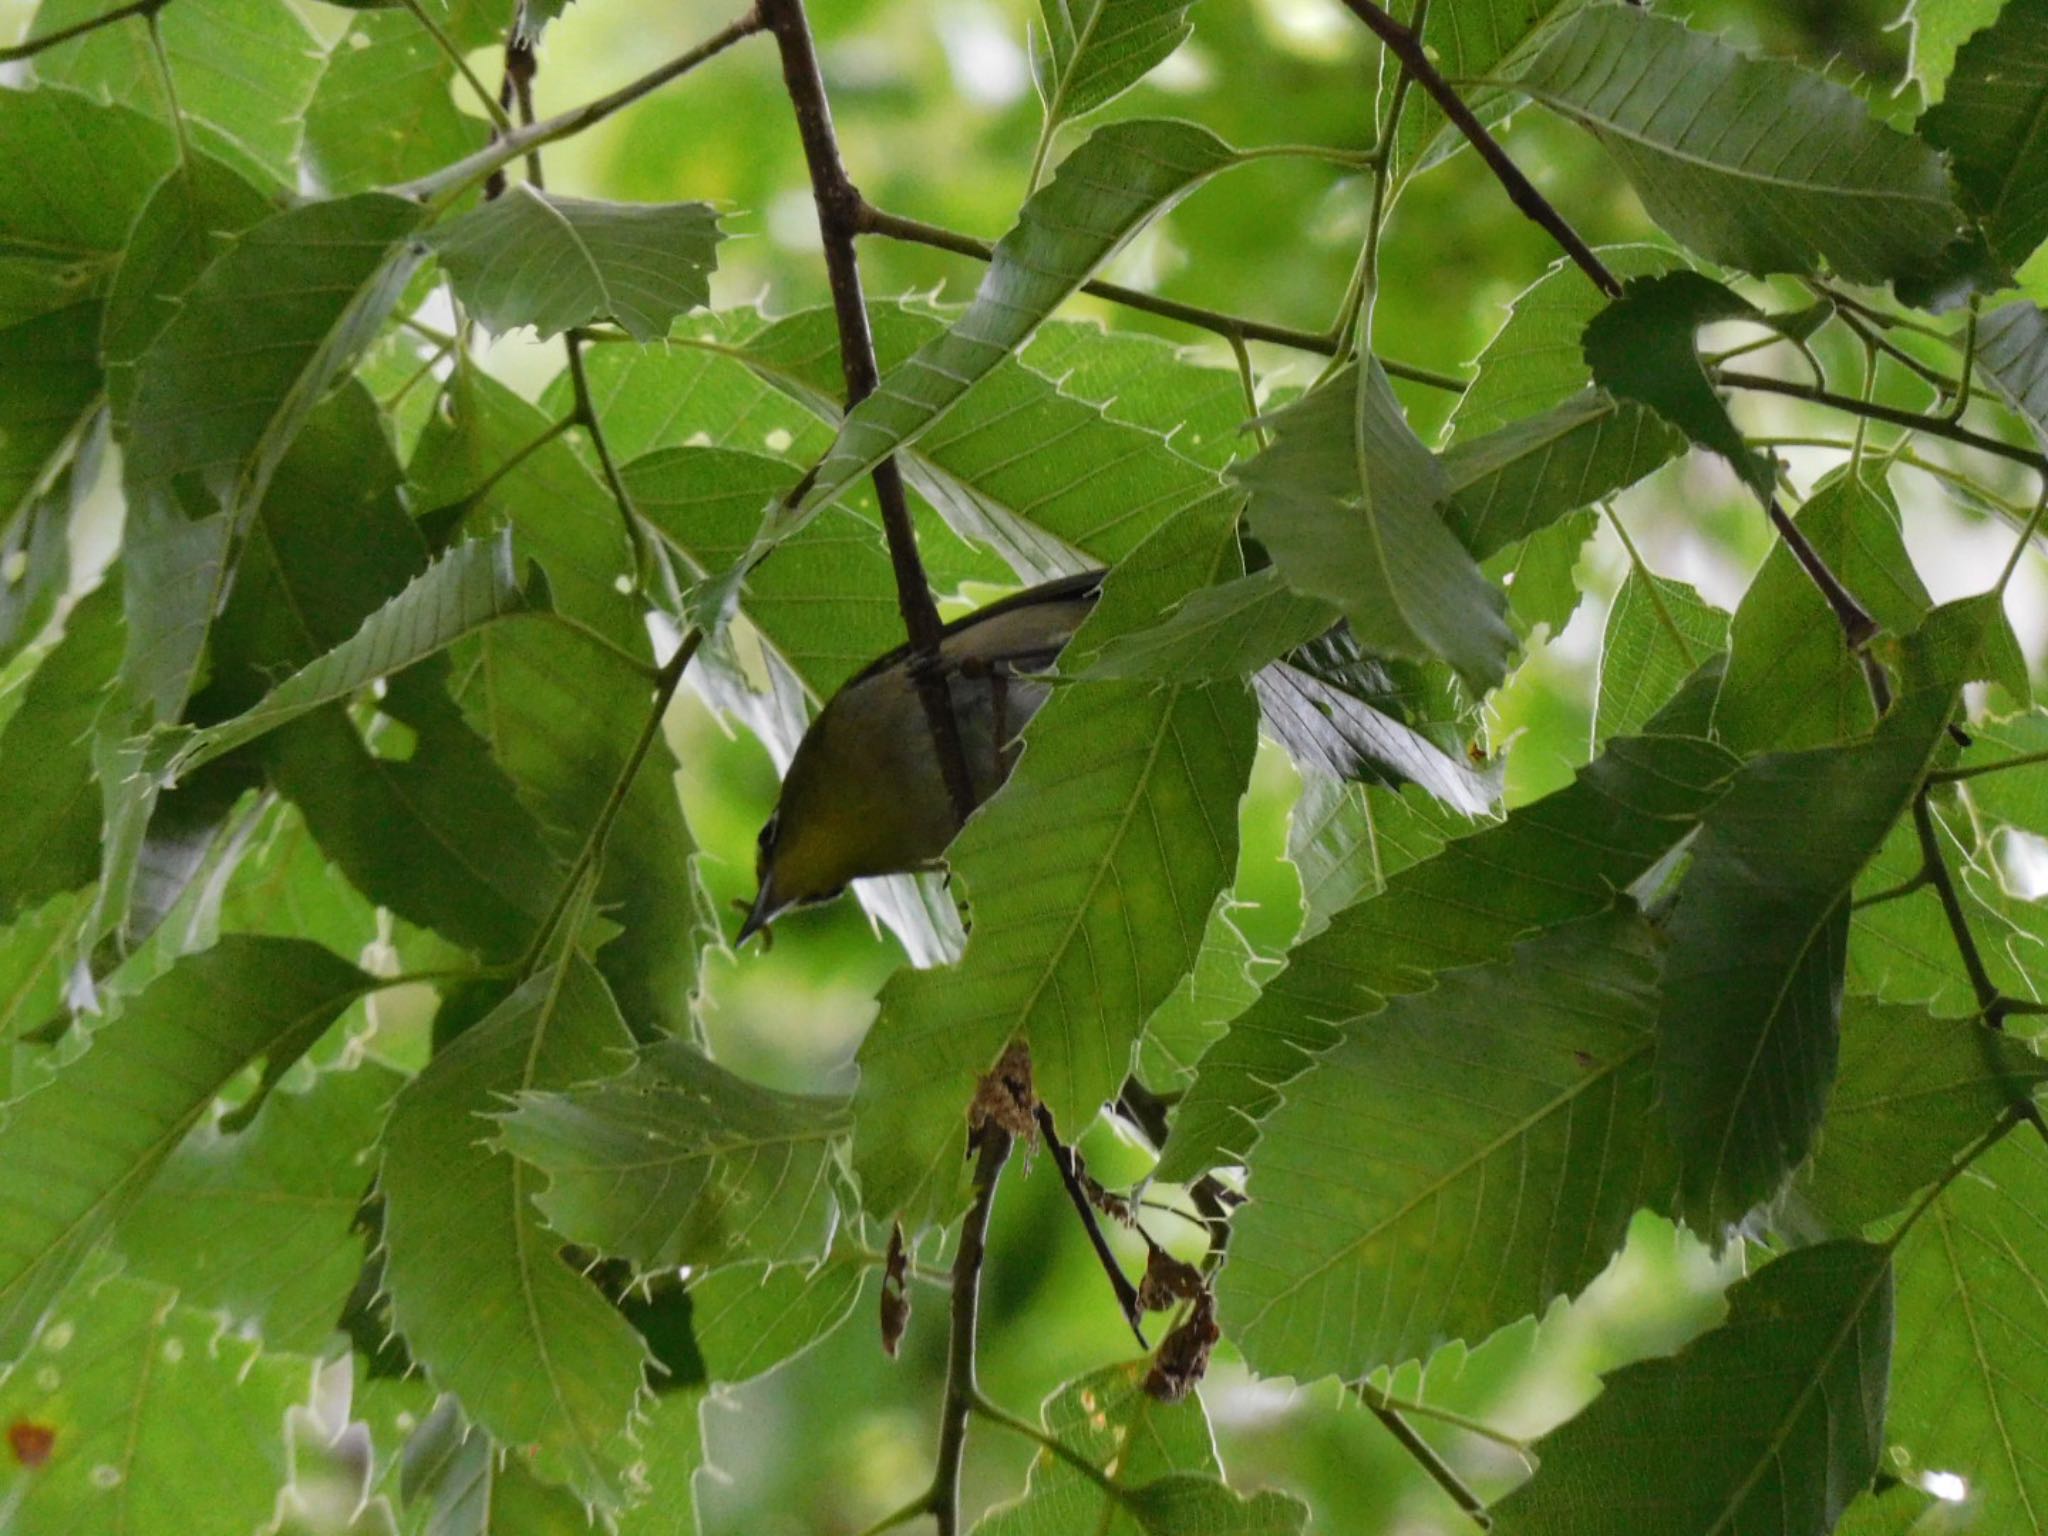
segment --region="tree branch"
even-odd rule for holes
[[[1081,291],[1127,308],[1180,322],[1236,342],[1265,342],[1321,356],[1334,356],[1343,344],[1336,334],[1304,331],[1175,301],[1109,282],[1090,280],[1082,285]],[[976,237],[882,210],[862,200],[859,210],[859,233],[919,244],[986,262],[992,259],[993,245]],[[1467,382],[1451,374],[1382,358],[1382,366],[1390,376],[1453,393],[1462,393]]]
[[[2011,444],[1944,419],[1856,398],[1818,387],[1735,370],[1717,370],[1716,382],[1738,389],[1777,394],[1806,401],[1944,439],[2010,460],[2048,476],[2048,454]]]
[[[1922,853],[1924,874],[1936,891],[1984,1020],[1993,1029],[2004,1028],[2005,1011],[1999,990],[1990,976],[1977,946],[1952,875],[1942,855],[1927,790],[1924,786],[1914,797],[1911,813]]]
[[[1473,147],[1521,212],[1548,232],[1603,293],[1612,298],[1621,295],[1621,282],[1548,200],[1544,198],[1436,68],[1419,36],[1371,0],[1342,0],[1345,5],[1376,35],[1410,78],[1426,92]]]
[[[819,223],[836,322],[849,410],[879,387],[880,375],[861,282],[856,245],[862,199],[843,164],[803,0],[760,0],[760,16],[778,43],[784,78],[807,162]],[[942,626],[922,566],[899,467],[892,456],[877,465],[872,474],[895,578],[899,608],[914,657],[913,672],[958,827],[964,824],[974,808],[975,796],[947,682],[937,669]]]
[[[1471,1520],[1483,1530],[1489,1530],[1492,1524],[1484,1503],[1456,1474],[1441,1457],[1393,1408],[1362,1393],[1360,1399],[1410,1456]]]
[[[979,1395],[975,1370],[975,1358],[981,1276],[986,1253],[986,1240],[998,1179],[1014,1145],[1010,1132],[988,1120],[972,1136],[977,1149],[973,1202],[963,1225],[954,1263],[947,1374],[936,1468],[928,1499],[940,1536],[957,1536],[959,1529],[958,1493],[965,1448],[967,1420]]]
[[[134,0],[98,15],[15,45],[0,48],[0,65],[28,59],[57,46],[105,27],[136,16],[152,16],[169,4],[171,0]]]
[[[1070,1200],[1079,1216],[1097,1258],[1110,1282],[1120,1308],[1141,1349],[1151,1348],[1142,1331],[1143,1312],[1136,1290],[1122,1270],[1103,1233],[1087,1191],[1082,1184],[1078,1158],[1074,1152],[1060,1141],[1050,1112],[1042,1102],[1035,1109],[1040,1134],[1046,1143]]]

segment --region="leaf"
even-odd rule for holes
[[[151,1182],[171,1152],[232,1082],[259,1059],[274,1073],[308,1049],[339,1013],[372,985],[369,978],[316,945],[302,940],[228,936],[212,949],[183,959],[128,1004],[122,1016],[92,1032],[89,1049],[48,1085],[10,1107],[0,1142],[0,1302],[0,1358],[17,1357],[46,1311],[98,1242]]]
[[[883,991],[880,1017],[861,1047],[853,1160],[869,1212],[901,1214],[907,1225],[951,1218],[960,1190],[959,1152],[968,1099],[1013,1038],[1031,1048],[1036,1093],[1067,1135],[1077,1135],[1121,1085],[1142,1025],[1196,963],[1211,907],[1235,875],[1238,807],[1256,746],[1255,711],[1241,684],[1160,687],[1123,683],[1060,688],[1027,727],[1021,763],[954,842],[948,859],[973,908],[972,933],[963,962],[949,970],[898,974]],[[1109,579],[1094,615],[1069,648],[1081,652],[1136,623],[1236,553],[1219,507],[1206,520],[1177,519]]]
[[[2040,1282],[2045,1254],[2040,1214],[2048,1197],[2048,1157],[2035,1127],[2021,1125],[1945,1189],[1899,1247],[1895,1361],[1885,1438],[1900,1450],[1899,1469],[1908,1478],[1942,1471],[1959,1477],[1962,1500],[1952,1516],[1983,1529],[2038,1533],[2048,1529],[2048,1472],[2036,1451],[2048,1422],[2032,1367],[2048,1334],[2048,1312]]]
[[[45,492],[26,498],[0,529],[0,667],[12,662],[22,649],[42,636],[54,616],[60,599],[68,594],[72,577],[68,533],[75,500],[72,477],[67,471]]]
[[[491,1437],[465,1420],[455,1396],[443,1394],[405,1442],[400,1480],[408,1516],[427,1510],[423,1536],[491,1536],[492,1532],[515,1531],[524,1536],[574,1536],[591,1528],[587,1507],[566,1490],[539,1481],[519,1458],[507,1456]]]
[[[181,0],[156,19],[184,127],[202,149],[272,183],[291,184],[302,118],[324,63],[324,53],[303,20],[290,7],[250,6],[238,0]],[[164,81],[145,24],[139,21],[104,27],[40,54],[35,63],[39,78],[64,83],[169,120]],[[37,9],[31,37],[43,36],[102,15],[114,8],[110,0],[45,0]]]
[[[1823,1536],[1879,1470],[1893,1306],[1889,1250],[1860,1242],[1833,1242],[1776,1259],[1730,1291],[1728,1321],[1671,1358],[1632,1365],[1608,1377],[1602,1395],[1586,1412],[1538,1442],[1539,1472],[1492,1511],[1499,1536],[1531,1536],[1549,1532],[1594,1536],[1655,1529],[1682,1534],[1737,1530],[1779,1536]]]
[[[445,166],[484,146],[490,135],[489,123],[458,108],[450,92],[455,73],[453,63],[411,13],[397,9],[359,13],[330,50],[306,111],[302,160],[313,181],[329,196],[409,181]],[[456,47],[469,51],[502,40],[515,7],[511,0],[440,0],[430,13]]]
[[[1111,102],[1173,53],[1194,31],[1186,16],[1194,0],[1040,0],[1041,33],[1034,40],[1033,71],[1046,112],[1042,136],[1047,142],[1061,125]]]
[[[835,1252],[815,1266],[750,1264],[724,1265],[690,1284],[691,1322],[707,1379],[716,1383],[746,1382],[801,1355],[842,1326],[858,1304],[871,1260]]]
[[[1671,1164],[1652,1108],[1658,945],[1641,918],[1615,913],[1564,926],[1517,947],[1506,961],[1444,973],[1433,990],[1394,1000],[1373,1016],[1337,1024],[1337,1042],[1290,1084],[1247,1163],[1249,1204],[1233,1218],[1228,1261],[1218,1282],[1219,1322],[1257,1373],[1307,1381],[1332,1370],[1346,1381],[1428,1354],[1447,1339],[1474,1341],[1589,1284],[1619,1248],[1638,1205],[1659,1203],[1671,1182]]]
[[[1722,285],[1695,273],[1683,271],[1628,281],[1622,295],[1589,323],[1584,334],[1585,357],[1597,382],[1615,395],[1645,404],[1695,442],[1719,454],[1762,501],[1775,493],[1775,471],[1769,460],[1749,446],[1709,381],[1696,349],[1695,334],[1705,324],[1728,320],[1763,321],[1756,308]]]
[[[1873,121],[1864,104],[1850,89],[1785,62],[1749,58],[1710,33],[1691,31],[1678,21],[1633,8],[1599,5],[1574,15],[1512,83],[1539,102],[1586,127],[1599,138],[1659,225],[1703,258],[1750,272],[1812,274],[1825,265],[1847,280],[1875,284],[1925,275],[1962,226],[1940,155],[1919,141]]]
[[[346,699],[376,680],[392,676],[447,649],[458,640],[504,618],[545,610],[545,589],[531,595],[518,581],[509,536],[466,541],[449,551],[364,621],[350,638],[296,671],[240,715],[191,734],[180,743],[167,769],[173,779],[323,707]]]
[[[1272,446],[1233,472],[1249,495],[1249,522],[1291,588],[1341,607],[1359,644],[1372,651],[1413,658],[1442,657],[1476,690],[1501,681],[1513,639],[1501,616],[1505,603],[1500,591],[1487,582],[1446,524],[1441,511],[1450,494],[1446,476],[1411,431],[1377,361],[1362,370],[1349,366],[1274,417]]]
[[[268,1350],[323,1355],[363,1264],[363,1246],[354,1221],[371,1179],[371,1153],[389,1100],[404,1081],[389,1069],[369,1065],[321,1072],[305,1090],[268,1094],[249,1129],[230,1135],[217,1125],[202,1125],[173,1152],[152,1184],[121,1218],[114,1241],[132,1273],[178,1288],[182,1302],[255,1325]]]
[[[8,920],[49,897],[91,882],[100,866],[100,805],[93,781],[92,737],[102,714],[122,646],[120,582],[114,578],[87,595],[67,615],[64,633],[28,681],[19,706],[0,732],[0,781],[8,785],[12,812],[0,826],[0,920]]]
[[[1614,736],[1636,734],[1679,690],[1698,667],[1728,647],[1729,616],[1705,602],[1691,586],[1662,578],[1639,565],[1631,567],[1610,609],[1598,663],[1598,698],[1594,731],[1595,746]]]
[[[990,1511],[973,1529],[973,1536],[1063,1536],[1084,1531],[1107,1536],[1135,1536],[1140,1533],[1298,1532],[1306,1510],[1298,1502],[1273,1493],[1259,1494],[1251,1506],[1261,1523],[1247,1523],[1239,1498],[1213,1479],[1221,1472],[1205,1411],[1195,1395],[1167,1405],[1144,1391],[1146,1361],[1107,1366],[1060,1387],[1043,1405],[1040,1418],[1045,1431],[1123,1490],[1113,1504],[1100,1487],[1064,1459],[1042,1451],[1034,1460],[1022,1495]],[[1234,1523],[1218,1523],[1211,1505],[1220,1502]]]
[[[458,296],[486,329],[498,334],[530,324],[542,340],[577,326],[609,319],[642,343],[665,337],[676,317],[709,303],[709,280],[720,235],[715,210],[703,203],[634,204],[599,201],[548,193],[522,181],[498,198],[437,227],[429,238]]]
[[[769,518],[761,532],[762,545],[782,537],[893,453],[914,443],[981,380],[1026,342],[1035,328],[1145,222],[1237,158],[1219,139],[1194,125],[1164,120],[1135,120],[1108,125],[1092,134],[1022,206],[1018,224],[997,245],[974,302],[952,327],[884,377],[879,388],[849,413],[802,502]]]
[[[1538,415],[1523,418],[1493,432],[1456,441],[1442,457],[1452,492],[1446,520],[1462,544],[1479,559],[1555,524],[1559,518],[1631,486],[1684,451],[1684,439],[1641,406],[1589,388]]]
[[[1212,910],[1195,963],[1171,996],[1146,1020],[1132,1074],[1155,1093],[1180,1093],[1193,1081],[1195,1061],[1233,1019],[1256,1000],[1264,981],[1279,965],[1254,949],[1233,920],[1235,904],[1227,892]]]
[[[384,1196],[385,1280],[393,1319],[431,1383],[454,1396],[495,1441],[533,1448],[525,1464],[541,1481],[566,1484],[584,1501],[615,1508],[623,1501],[624,1437],[641,1394],[645,1344],[595,1288],[565,1263],[532,1204],[533,1178],[526,1166],[485,1142],[486,1119],[508,1095],[561,1087],[607,1073],[630,1041],[609,992],[591,964],[572,949],[551,962],[440,1052],[397,1098],[385,1131],[379,1185]]]
[[[2048,124],[2048,5],[2041,0],[2007,0],[1992,26],[1970,37],[1957,52],[1943,99],[1920,119],[1917,130],[1927,142],[1947,153],[1963,198],[1984,229],[1994,255],[2011,268],[2018,268],[2048,236]]]
[[[104,296],[127,240],[129,228],[152,188],[176,160],[176,147],[165,129],[127,107],[106,105],[66,88],[0,92],[0,137],[12,151],[0,167],[0,330]],[[11,505],[12,496],[0,496],[0,505]]]
[[[1202,1059],[1196,1084],[1180,1105],[1156,1176],[1182,1182],[1208,1168],[1243,1160],[1288,1084],[1340,1037],[1330,1021],[1374,1013],[1392,998],[1429,989],[1443,970],[1505,960],[1513,945],[1536,932],[1598,913],[1669,850],[1721,796],[1735,767],[1734,759],[1707,741],[1654,734],[1617,740],[1567,788],[1514,812],[1505,821],[1447,843],[1441,852],[1395,874],[1377,894],[1337,913],[1326,928],[1296,949],[1260,999]]]
[[[845,1100],[778,1093],[751,1083],[716,1064],[688,1042],[670,1039],[645,1049],[629,1072],[565,1092],[523,1094],[499,1121],[502,1146],[547,1177],[534,1200],[555,1232],[599,1254],[626,1258],[637,1272],[710,1267],[749,1258],[786,1261],[823,1254],[837,1218],[831,1183],[835,1143],[850,1128]]]
[[[1304,776],[1300,797],[1293,808],[1287,853],[1302,884],[1303,922],[1295,943],[1302,944],[1324,929],[1335,915],[1380,889],[1400,870],[1437,854],[1448,836],[1467,830],[1467,824],[1416,793],[1399,794],[1316,776]]]
[[[1247,676],[1327,631],[1338,619],[1330,605],[1289,589],[1277,568],[1270,566],[1249,575],[1192,592],[1158,624],[1117,638],[1092,659],[1085,677],[1098,680],[1209,680]]]
[[[1840,1069],[1814,1162],[1794,1183],[1790,1198],[1798,1210],[1834,1233],[1853,1236],[1905,1208],[1912,1197],[1946,1175],[1958,1158],[1993,1127],[2002,1113],[2031,1099],[2048,1080],[2048,1063],[2011,1038],[1972,1021],[1937,1019],[1921,1010],[1850,995],[1844,1003]]]
[[[1424,14],[1422,40],[1439,72],[1451,79],[1474,82],[1459,94],[1481,120],[1489,123],[1513,108],[1515,93],[1496,84],[1475,83],[1512,77],[1519,62],[1534,54],[1565,20],[1583,7],[1587,0],[1466,0]],[[1397,163],[1408,175],[1416,173],[1465,143],[1426,92],[1410,89],[1405,102],[1397,138]]]
[[[93,301],[55,310],[0,332],[0,378],[7,379],[7,390],[0,394],[0,511],[12,515],[36,492],[65,446],[97,408],[102,381],[96,350],[102,306]]]
[[[1940,100],[1962,44],[1974,33],[1992,24],[2006,0],[1914,0],[1900,21],[1910,27],[1912,43],[1908,74],[1928,101]]]
[[[1849,649],[1838,622],[1788,546],[1776,541],[1736,612],[1729,638],[1729,666],[1713,711],[1716,735],[1739,753],[1830,745],[1869,730],[1874,717],[1861,662]],[[1903,633],[1916,629],[1932,606],[1903,542],[1899,509],[1884,480],[1847,472],[1824,481],[1798,515],[1797,525],[1848,590],[1887,628]]]
[[[17,1531],[254,1531],[268,1523],[288,1473],[282,1421],[312,1398],[315,1372],[307,1359],[263,1354],[254,1343],[223,1332],[216,1317],[178,1303],[175,1293],[120,1276],[68,1294],[35,1353],[0,1380],[0,1421],[49,1431],[47,1461],[13,1474],[10,1526]]]
[[[1693,1229],[1714,1238],[1777,1190],[1812,1147],[1835,1071],[1850,888],[1907,808],[1953,715],[1962,681],[1977,674],[1987,639],[2003,622],[1993,599],[1976,598],[1935,611],[1908,651],[1908,687],[1870,738],[1839,747],[1758,757],[1746,764],[1722,802],[1706,815],[1672,926],[1659,1035],[1659,1090],[1681,1165],[1680,1211]]]
[[[2029,422],[2039,440],[2048,444],[2048,312],[2023,299],[1992,311],[1980,321],[1977,361],[2013,407]]]

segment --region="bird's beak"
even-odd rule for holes
[[[781,909],[781,904],[774,893],[772,879],[764,878],[752,907],[748,912],[733,942],[735,951],[751,937],[765,930]]]

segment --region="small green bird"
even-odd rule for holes
[[[758,835],[758,893],[734,942],[742,943],[790,908],[829,900],[854,879],[926,868],[937,863],[956,830],[953,809],[918,688],[912,651],[906,645],[878,658],[832,696],[807,730],[792,759],[775,809]],[[1043,677],[1095,605],[1105,572],[1097,570],[1048,582],[989,605],[944,627],[938,663],[958,729],[976,806],[998,789],[1014,764],[1018,734],[1051,694]]]

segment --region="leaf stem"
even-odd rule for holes
[[[122,5],[98,15],[15,45],[0,48],[0,65],[25,60],[79,37],[135,16],[152,17],[172,0],[133,0]]]
[[[879,386],[880,373],[862,286],[856,244],[863,201],[844,165],[803,0],[759,0],[758,14],[777,42],[786,88],[806,158],[822,240],[837,329],[849,411]],[[942,626],[922,564],[899,467],[893,455],[877,463],[872,475],[895,579],[898,605],[913,656],[912,668],[957,827],[965,823],[976,805],[973,784],[947,684],[938,667]]]
[[[538,147],[579,134],[719,54],[746,37],[764,29],[759,10],[750,10],[697,46],[602,97],[504,136],[470,155],[425,176],[386,189],[390,193],[426,204],[438,204]]]
[[[1009,1413],[977,1391],[969,1398],[969,1406],[974,1413],[1035,1443],[1079,1472],[1115,1501],[1123,1502],[1123,1491],[1105,1473],[1073,1448],[1019,1416]]]
[[[1331,334],[1299,330],[1186,304],[1108,282],[1092,280],[1083,284],[1080,291],[1132,309],[1184,323],[1228,339],[1269,343],[1323,356],[1334,356],[1340,345]],[[859,213],[859,232],[924,245],[987,262],[993,258],[993,245],[972,236],[885,211],[863,201]],[[1390,376],[1453,393],[1463,393],[1467,382],[1455,375],[1382,358],[1382,365]]]
[[[2048,476],[2048,454],[2015,445],[1937,417],[1862,400],[1817,386],[1785,381],[1740,371],[1719,370],[1717,382],[1737,389],[1784,395],[1949,440],[2029,467]]]
[[[1914,798],[1911,814],[1922,852],[1926,876],[1938,894],[1953,939],[1986,1023],[1994,1029],[2003,1029],[2004,1015],[1999,990],[1989,975],[1973,935],[1953,877],[1942,856],[1927,789],[1924,785]]]
[[[1605,296],[1619,297],[1623,287],[1615,275],[1546,198],[1534,186],[1436,68],[1417,31],[1405,26],[1371,0],[1342,0],[1345,5],[1376,35],[1409,76],[1427,93],[1472,146],[1522,213],[1548,232]]]
[[[1492,1522],[1485,1505],[1400,1414],[1391,1407],[1367,1398],[1364,1404],[1439,1488],[1482,1530],[1491,1530]]]
[[[419,0],[402,0],[402,4],[427,33],[432,41],[466,82],[501,135],[511,134],[513,127],[495,93],[491,92],[476,75],[459,49],[445,31],[432,17]]]
[[[1036,1119],[1040,1134],[1045,1141],[1069,1198],[1079,1217],[1098,1261],[1109,1281],[1119,1306],[1141,1349],[1151,1348],[1142,1331],[1143,1312],[1137,1293],[1109,1247],[1086,1190],[1082,1185],[1079,1161],[1073,1150],[1059,1140],[1050,1110],[1042,1103],[1036,1107]]]
[[[1929,782],[1941,784],[1965,782],[1982,776],[2040,765],[2048,764],[2048,751],[2040,751],[2015,756],[1996,761],[1964,768],[1933,772],[1929,777]]]
[[[989,1223],[1000,1174],[1012,1151],[1011,1133],[992,1121],[984,1123],[969,1139],[976,1152],[972,1202],[962,1228],[954,1263],[946,1384],[936,1466],[927,1506],[937,1520],[939,1536],[957,1536],[959,1529],[958,1492],[965,1451],[967,1417],[981,1399],[976,1380],[975,1358],[981,1281]]]
[[[1363,1402],[1369,1405],[1375,1402],[1397,1413],[1427,1418],[1494,1443],[1528,1460],[1533,1453],[1530,1442],[1462,1414],[1424,1402],[1399,1398],[1361,1381],[1355,1389]]]
[[[157,8],[144,14],[151,53],[165,99],[167,112],[172,122],[181,166],[189,167],[193,161],[189,134],[179,100],[167,48],[162,33]]]
[[[1688,672],[1698,665],[1690,644],[1672,615],[1657,584],[1657,579],[1647,565],[1610,501],[1604,500],[1597,504],[1619,537],[1635,571],[1643,577],[1645,589],[1663,626],[1675,642]]]

